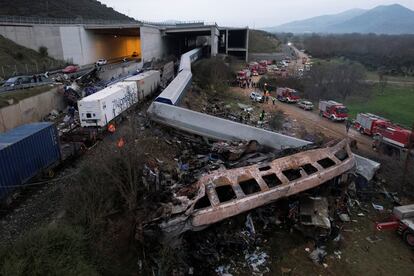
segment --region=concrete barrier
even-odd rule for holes
[[[60,111],[58,110],[63,110],[66,106],[64,100],[63,95],[59,94],[58,91],[59,87],[53,87],[50,91],[28,98],[24,99],[17,103],[0,109],[0,132],[4,132],[11,129],[24,124],[41,121],[46,116],[54,109]]]

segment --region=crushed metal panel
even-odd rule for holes
[[[188,210],[178,218],[165,222],[160,225],[165,232],[174,232],[178,230],[198,230],[225,219],[265,205],[284,197],[290,196],[318,186],[332,179],[345,173],[355,167],[355,159],[346,140],[344,140],[332,147],[302,152],[275,160],[265,165],[256,165],[228,170],[219,170],[203,176],[199,180],[195,185],[199,189],[198,194]],[[236,198],[221,203],[216,188],[229,185],[233,188]],[[274,186],[269,184],[263,177],[273,175],[281,182]],[[341,161],[334,155],[342,151],[347,151],[347,157]],[[304,167],[309,164],[317,170],[305,172]],[[327,165],[320,161],[330,159],[334,163]]]
[[[174,106],[156,102],[153,102],[148,110],[152,120],[181,130],[187,132],[214,139],[231,141],[232,140],[238,141],[243,140],[247,141],[256,140],[262,145],[277,149],[295,148],[311,144],[311,142],[284,135],[277,133],[235,122],[206,114]],[[355,154],[357,165],[357,172],[369,180],[371,180],[381,164]]]
[[[328,204],[327,198],[321,197],[308,197],[300,201],[299,214],[299,220],[302,225],[319,227],[327,229],[331,229],[331,224],[329,219]]]

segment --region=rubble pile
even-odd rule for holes
[[[216,224],[201,232],[187,232],[184,236],[184,251],[187,255],[187,264],[198,268],[197,273],[210,273],[213,267],[218,275],[266,275],[271,272],[280,272],[274,270],[284,257],[274,248],[274,241],[284,242],[277,237],[280,231],[287,233],[295,233],[295,237],[287,234],[296,247],[303,248],[304,254],[308,254],[309,261],[325,269],[337,262],[342,262],[342,250],[346,243],[346,236],[358,229],[359,219],[364,216],[370,216],[375,217],[377,212],[387,212],[372,206],[372,201],[378,200],[382,201],[387,198],[381,191],[383,189],[377,180],[370,181],[366,188],[355,188],[356,176],[352,173],[329,181],[322,186],[277,202],[234,217]],[[281,268],[285,270],[291,272],[293,268]],[[366,196],[367,191],[371,191],[371,196]],[[374,239],[379,240],[374,236],[366,239]],[[392,203],[389,197],[388,205]],[[288,252],[282,252],[283,256]],[[301,233],[302,237],[297,238]]]
[[[169,191],[169,202],[161,204],[157,212],[157,219],[148,221],[148,225],[157,226],[159,231],[168,229],[164,242],[180,250],[179,257],[182,261],[180,271],[191,271],[194,275],[206,273],[211,275],[212,269],[219,275],[236,275],[246,273],[250,275],[262,275],[272,271],[282,258],[275,252],[271,240],[277,238],[274,231],[294,232],[303,237],[297,241],[308,256],[310,261],[323,268],[328,268],[334,261],[341,261],[344,238],[357,224],[359,218],[370,215],[380,209],[373,207],[372,202],[379,202],[375,198],[389,199],[391,203],[398,200],[395,194],[387,192],[380,181],[374,178],[369,181],[350,168],[325,181],[314,188],[285,197],[276,202],[259,207],[215,223],[200,227],[193,227],[188,219],[202,213],[207,213],[207,209],[194,210],[194,200],[201,198],[199,181],[204,177],[236,169],[243,169],[253,166],[263,167],[267,164],[281,160],[297,160],[296,154],[315,154],[321,149],[314,145],[298,149],[274,150],[264,147],[255,141],[241,141],[231,142],[221,141],[213,142],[203,138],[184,134],[180,132],[170,130],[162,134],[162,142],[177,148],[179,153],[174,159],[175,165],[174,171],[164,171],[162,162],[156,161],[145,169],[145,180],[149,186],[155,185]],[[346,152],[335,154],[338,159],[345,159]],[[237,199],[229,197],[226,207]],[[291,272],[293,268],[282,268]],[[239,203],[238,208],[244,208]]]

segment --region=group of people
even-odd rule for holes
[[[34,83],[41,82],[42,82],[42,76],[40,75],[34,75],[33,74],[32,79]]]
[[[257,83],[255,82],[250,78],[246,80],[239,80],[239,84],[240,88],[248,89],[249,88],[255,88],[257,87]]]
[[[264,96],[263,94],[264,103],[268,104],[269,102],[269,100],[271,100],[273,105],[276,105],[276,98],[272,96],[271,95],[269,91],[265,91]]]

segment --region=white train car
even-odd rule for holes
[[[96,93],[84,98],[78,102],[78,106],[81,125],[83,127],[89,127],[93,126],[98,127],[105,127],[110,122],[134,104],[138,102],[138,95],[136,82],[129,81],[131,82],[121,82],[110,86]]]
[[[174,105],[178,105],[181,99],[185,94],[188,88],[191,84],[192,79],[191,64],[202,56],[202,48],[197,48],[186,53],[182,55],[180,63],[179,72],[177,76],[164,90],[156,99],[155,101],[167,104]]]
[[[190,51],[182,55],[180,61],[179,72],[183,71],[184,70],[191,71],[191,65],[192,63],[200,58],[202,54],[202,48],[197,48],[195,49]]]
[[[159,102],[172,105],[177,105],[180,101],[181,99],[184,95],[184,91],[186,91],[191,83],[192,77],[192,73],[189,71],[182,71],[182,72],[177,75],[177,76],[164,90],[156,99],[157,102]]]
[[[123,81],[124,83],[132,82],[136,83],[137,87],[138,95],[138,101],[142,100],[146,97],[156,92],[158,89],[160,85],[161,78],[160,76],[160,72],[155,70],[151,70],[128,78]]]

